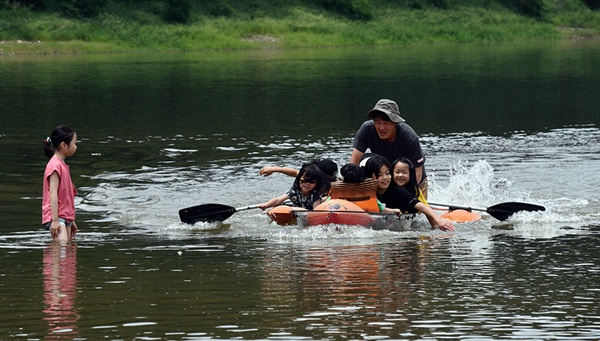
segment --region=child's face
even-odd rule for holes
[[[377,180],[377,185],[378,189],[383,190],[387,189],[389,187],[391,180],[391,176],[389,168],[389,167],[385,166],[385,165],[380,168],[379,172],[376,176],[376,178],[374,174],[374,179]]]
[[[409,180],[410,180],[409,165],[405,163],[401,162],[397,162],[394,168],[393,174],[395,183],[400,186],[403,187],[408,184]]]
[[[306,180],[304,176],[302,176],[299,182],[300,189],[302,194],[306,195],[310,193],[311,191],[315,189],[316,185],[316,180],[312,179],[307,179]]]
[[[73,156],[77,149],[76,140],[77,142],[77,137],[76,133],[73,137],[72,141],[68,144],[67,145],[64,141],[64,154],[67,156]]]

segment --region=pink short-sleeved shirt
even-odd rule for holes
[[[75,220],[75,212],[74,199],[77,192],[71,179],[69,167],[64,161],[56,157],[52,157],[47,164],[44,174],[43,189],[42,212],[42,223],[44,224],[52,221],[52,214],[50,204],[50,194],[49,177],[55,172],[59,175],[58,199],[58,217],[66,220],[69,222]]]

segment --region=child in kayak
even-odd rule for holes
[[[344,187],[338,182],[332,184],[332,189],[330,193],[331,198],[348,200],[356,204],[367,212],[380,212],[400,214],[400,210],[396,209],[386,208],[377,198],[378,181],[370,178],[365,177],[363,169],[357,165],[352,163],[348,163],[341,168],[340,173],[342,177],[342,183],[347,184],[359,184],[365,188],[356,187],[346,192],[355,192],[355,198],[347,195],[351,193],[345,193],[346,197],[336,196],[333,188],[344,191]]]
[[[51,136],[44,141],[44,151],[47,157],[50,159],[45,168],[43,186],[42,215],[42,223],[50,232],[53,240],[67,241],[72,240],[77,231],[77,226],[75,222],[75,215],[74,198],[77,193],[74,185],[71,180],[69,167],[65,162],[66,158],[71,156],[76,152],[77,146],[76,147],[77,134],[70,128],[66,126],[58,126],[52,131]]]
[[[386,159],[375,154],[369,158],[364,160],[364,168],[366,176],[376,179],[378,183],[378,192],[377,196],[380,201],[385,204],[387,208],[397,209],[401,213],[415,213],[419,212],[425,214],[432,227],[447,231],[453,231],[455,228],[451,222],[435,213],[427,203],[418,189],[415,182],[416,177],[414,167],[410,161],[406,159],[400,159],[394,163],[393,168]],[[391,171],[398,174],[396,183],[396,175],[393,182]]]
[[[323,173],[329,182],[337,181],[338,166],[333,160],[325,158],[327,159],[314,160],[310,162],[316,165]],[[298,175],[299,170],[294,168],[274,166],[265,166],[260,169],[259,174],[266,177],[276,172],[295,177]]]
[[[267,208],[277,206],[289,199],[294,207],[300,207],[311,210],[321,203],[323,193],[327,193],[330,187],[330,183],[325,177],[322,171],[314,164],[310,163],[308,164],[304,164],[298,173],[291,189],[285,194],[272,199],[260,205],[259,208],[263,210]]]

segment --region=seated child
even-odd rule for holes
[[[453,231],[455,228],[449,220],[443,218],[434,212],[424,200],[423,195],[419,195],[420,191],[414,180],[416,179],[414,165],[411,173],[410,168],[411,162],[406,159],[395,162],[393,167],[389,164],[388,160],[382,157],[376,155],[369,158],[365,164],[365,173],[378,181],[377,197],[388,207],[396,209],[401,212],[410,213],[415,213],[419,212],[425,214],[433,229],[437,227],[442,230]],[[391,173],[392,169],[395,175],[393,182]],[[412,178],[412,182],[407,181]],[[396,174],[400,172],[403,174]]]
[[[284,201],[289,199],[294,207],[302,207],[311,210],[316,206],[320,204],[322,195],[328,191],[330,187],[329,181],[325,177],[322,171],[314,164],[304,164],[296,177],[292,187],[287,193],[272,199],[258,206],[263,210],[270,207],[281,205]]]
[[[377,199],[377,181],[366,178],[362,169],[356,164],[348,163],[341,168],[341,173],[343,180],[331,184],[330,199],[343,199],[352,202],[363,209],[368,212],[400,213],[400,210],[390,209],[386,209],[384,205]]]

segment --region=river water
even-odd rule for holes
[[[600,43],[575,41],[547,43],[425,46],[143,54],[0,57],[0,216],[0,339],[245,340],[444,340],[595,340],[600,338],[600,260],[598,251],[600,228]],[[331,157],[341,166],[350,159],[353,135],[380,97],[398,101],[402,115],[418,134],[427,157],[431,201],[483,208],[510,200],[544,205],[546,212],[520,212],[502,223],[483,212],[480,222],[458,224],[455,232],[431,231],[421,217],[414,232],[374,231],[347,225],[304,228],[274,226],[259,209],[240,211],[222,223],[187,225],[179,222],[178,209],[211,202],[240,207],[261,203],[286,191],[293,180],[280,174],[260,178],[259,169],[267,164],[296,167],[313,158]],[[40,225],[41,181],[46,161],[41,143],[57,124],[67,124],[78,130],[78,152],[67,161],[79,193],[76,206],[79,229],[76,243],[55,245]]]

